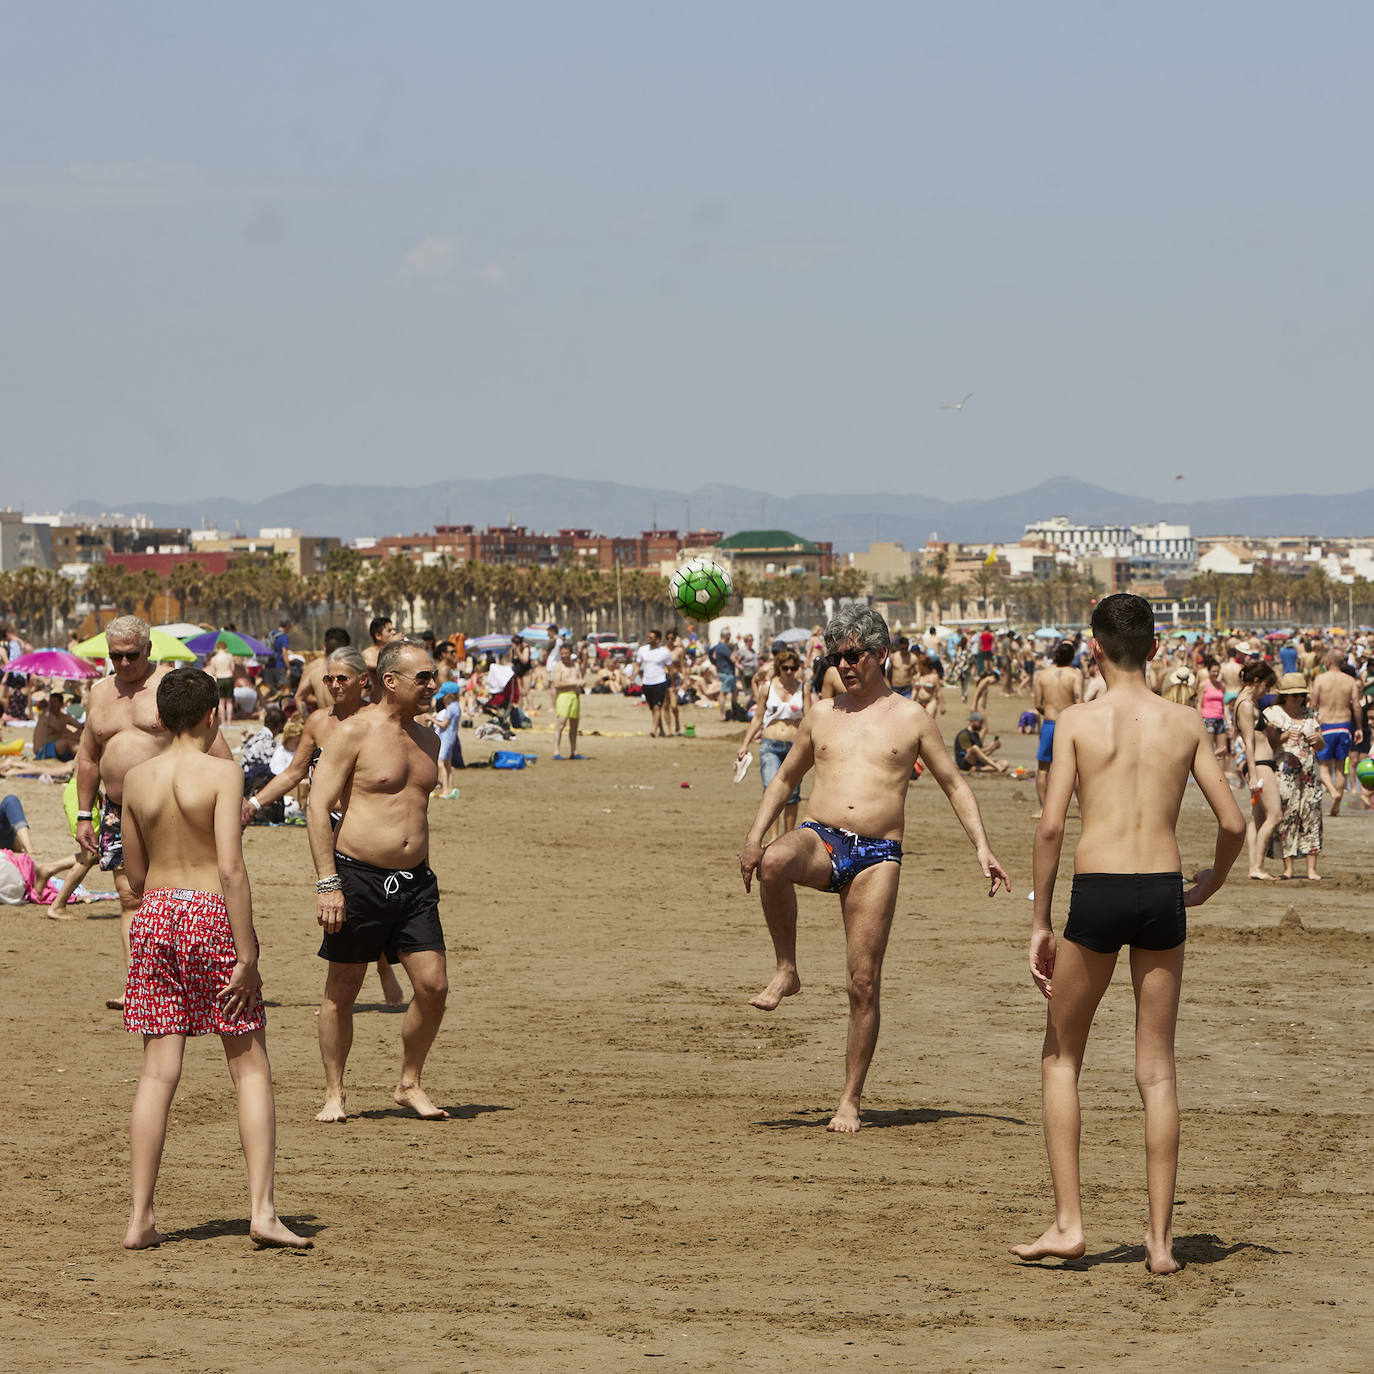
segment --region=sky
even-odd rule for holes
[[[781,492],[926,492],[943,498],[1000,495],[1064,473],[1120,491],[1180,499],[1367,488],[1374,221],[1369,155],[1374,7],[1353,3],[982,3],[636,3],[126,4],[8,5],[0,79],[0,502],[38,512],[81,497],[128,509],[141,500],[268,495],[312,482],[421,484],[455,476],[550,473],[687,490],[716,480]]]

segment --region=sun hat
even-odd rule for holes
[[[1291,673],[1284,673],[1279,679],[1276,690],[1278,695],[1287,695],[1308,694],[1309,690],[1305,677],[1302,673],[1295,672]]]

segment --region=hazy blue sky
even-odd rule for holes
[[[1196,496],[1370,487],[1372,7],[1366,4],[1216,3],[664,4],[125,4],[8,5],[0,57],[0,403],[4,501],[37,509],[82,496],[105,500],[275,492],[313,480],[428,482],[453,474],[547,472],[687,488],[712,479],[782,489],[997,494],[1066,472],[1122,490]],[[964,412],[939,408],[972,390]]]

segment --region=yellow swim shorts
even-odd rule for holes
[[[580,719],[580,694],[572,690],[558,692],[556,697],[555,706],[556,713],[559,718],[574,720]]]

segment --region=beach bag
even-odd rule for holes
[[[75,771],[64,787],[62,795],[62,803],[70,832],[74,838],[79,806],[77,791],[77,777]],[[92,814],[92,825],[98,835],[101,822],[100,808],[94,807]]]
[[[492,765],[495,769],[508,770],[524,769],[526,765],[526,757],[522,752],[503,750],[498,750],[493,754]]]

